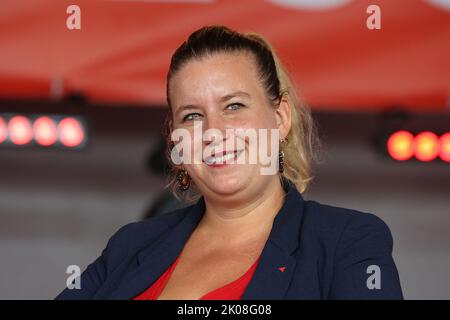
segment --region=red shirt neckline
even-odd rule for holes
[[[235,280],[209,292],[200,297],[199,300],[237,300],[241,298],[257,267],[260,257],[259,257],[248,270],[241,276]],[[156,300],[164,288],[175,268],[179,260],[179,255],[167,270],[162,274],[158,280],[153,283],[149,288],[134,298],[134,300]]]

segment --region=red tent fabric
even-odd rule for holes
[[[240,31],[253,31],[262,33],[272,42],[293,76],[301,95],[314,109],[331,110],[373,111],[396,105],[415,111],[442,112],[450,110],[450,6],[447,0],[296,0],[235,1],[231,0],[201,1],[95,0],[1,0],[0,5],[0,98],[48,98],[62,90],[64,94],[81,92],[94,102],[133,103],[144,106],[165,105],[165,78],[171,54],[192,31],[204,25],[223,24]],[[367,6],[377,4],[381,10],[381,30],[369,30],[366,25]],[[77,4],[81,10],[81,30],[67,30],[67,6]]]

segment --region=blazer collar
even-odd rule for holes
[[[285,201],[283,205],[274,220],[273,225],[256,270],[243,295],[241,300],[278,300],[283,299],[288,289],[296,267],[297,261],[293,256],[299,246],[301,227],[303,219],[304,201],[302,196],[291,181],[284,179],[283,186],[286,192]]]
[[[303,197],[297,190],[291,181],[284,179],[283,184],[286,194],[284,203],[274,220],[272,228],[267,241],[263,249],[260,260],[253,276],[243,295],[242,299],[282,299],[288,287],[297,261],[292,257],[292,253],[297,249],[299,242],[304,203]],[[196,205],[189,207],[185,215],[176,225],[153,244],[139,252],[137,256],[137,267],[127,272],[117,288],[108,298],[117,299],[131,299],[152,284],[167,269],[183,250],[185,244],[203,216],[205,209],[205,203],[202,197]]]

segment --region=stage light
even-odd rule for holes
[[[432,161],[438,157],[440,150],[440,141],[438,136],[435,133],[428,131],[417,134],[414,140],[414,154],[417,159],[424,162]]]
[[[0,113],[0,147],[4,148],[25,147],[34,148],[38,147],[45,148],[80,150],[86,147],[88,140],[88,130],[87,123],[84,117],[79,115],[49,114],[28,114]]]
[[[60,121],[58,125],[59,139],[62,144],[68,147],[76,147],[82,144],[85,138],[84,130],[82,125],[79,120],[72,117],[66,117]]]
[[[423,131],[414,134],[406,130],[400,130],[391,134],[387,140],[386,144],[386,148],[390,157],[395,160],[400,161],[405,161],[414,158],[419,161],[424,162],[430,162],[439,159],[445,162],[450,162],[450,132],[439,134],[429,131]]]
[[[390,136],[387,142],[387,149],[390,156],[394,159],[398,161],[404,161],[410,159],[414,154],[414,135],[408,131],[404,130],[396,132]]]
[[[48,146],[52,145],[56,142],[58,138],[58,134],[56,126],[53,120],[46,116],[41,116],[34,121],[33,126],[34,138],[36,142],[40,145],[44,146]]]
[[[24,145],[30,143],[33,137],[33,133],[30,121],[27,117],[19,115],[21,116],[14,116],[9,120],[8,125],[9,138],[12,143],[18,145]]]
[[[440,151],[439,155],[442,160],[446,162],[450,162],[450,132],[447,132],[440,137]]]
[[[6,141],[6,140],[8,136],[8,131],[7,127],[6,122],[1,116],[0,119],[0,144]]]

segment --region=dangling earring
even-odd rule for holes
[[[178,171],[177,176],[178,185],[181,190],[184,191],[188,190],[190,185],[190,179],[189,175],[185,169],[183,168]]]
[[[284,171],[284,153],[281,149],[279,152],[279,173],[283,173]]]
[[[282,152],[281,147],[280,145],[279,154],[279,173],[283,173],[284,171],[284,155],[285,157],[283,150]],[[283,143],[287,143],[288,139],[286,138],[281,140],[281,144]]]

